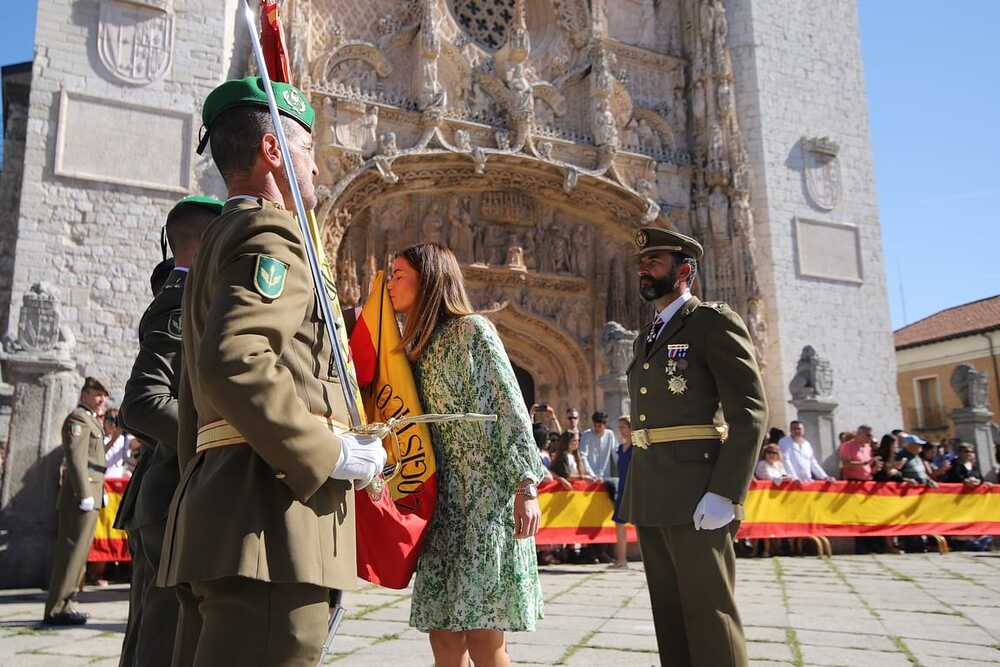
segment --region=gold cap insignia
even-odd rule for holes
[[[647,232],[644,230],[639,230],[636,234],[634,238],[634,242],[639,251],[647,246],[649,241]]]

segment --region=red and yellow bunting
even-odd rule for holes
[[[942,484],[935,488],[891,483],[857,482],[792,482],[777,486],[766,482],[754,481],[745,504],[746,515],[739,532],[739,537],[752,538],[822,536],[883,536],[915,534],[958,535],[1000,534],[1000,486],[967,487],[960,484]]]
[[[615,525],[613,521],[614,503],[606,485],[601,482],[574,481],[572,490],[564,489],[558,482],[545,482],[539,486],[539,502],[541,513],[541,525],[535,539],[536,544],[565,544],[612,543],[616,541]],[[634,527],[628,525],[628,536],[630,543],[637,540]]]

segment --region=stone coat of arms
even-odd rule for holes
[[[827,211],[832,210],[839,204],[842,194],[842,178],[840,164],[838,158],[839,146],[826,137],[812,139],[802,138],[803,164],[806,190],[811,201],[818,207]]]
[[[174,17],[171,0],[101,0],[98,30],[98,52],[102,63],[114,77],[126,83],[137,85],[145,85],[161,79],[169,70],[172,63],[174,46]]]

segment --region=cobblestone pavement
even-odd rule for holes
[[[808,557],[738,560],[738,598],[747,632],[751,664],[760,667],[795,665],[876,667],[1000,665],[1000,553],[973,554],[882,556],[839,556],[828,560]],[[633,564],[629,571],[613,571],[601,566],[559,566],[542,568],[547,612],[536,633],[520,633],[510,637],[510,653],[517,664],[646,666],[657,664],[649,602],[640,565]],[[44,597],[40,591],[0,591],[0,666],[54,665],[116,665],[127,613],[127,587],[115,586],[83,593],[80,600],[93,619],[86,627],[68,629],[41,629],[38,625]],[[427,637],[407,626],[409,594],[367,586],[345,597],[349,613],[327,663],[342,665],[432,665]]]

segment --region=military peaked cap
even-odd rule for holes
[[[110,395],[108,391],[103,384],[94,378],[87,376],[81,391],[94,390],[107,396]]]
[[[634,238],[637,256],[652,252],[678,252],[700,261],[704,253],[702,245],[695,239],[671,230],[652,227],[646,227],[638,231]]]
[[[243,79],[227,81],[216,88],[209,94],[204,103],[202,116],[204,131],[199,143],[197,152],[201,154],[208,142],[213,124],[223,112],[233,108],[251,106],[268,108],[268,100],[263,81],[260,77],[248,77]],[[311,132],[315,118],[315,112],[303,92],[291,84],[272,81],[272,86],[279,113],[295,120]]]

